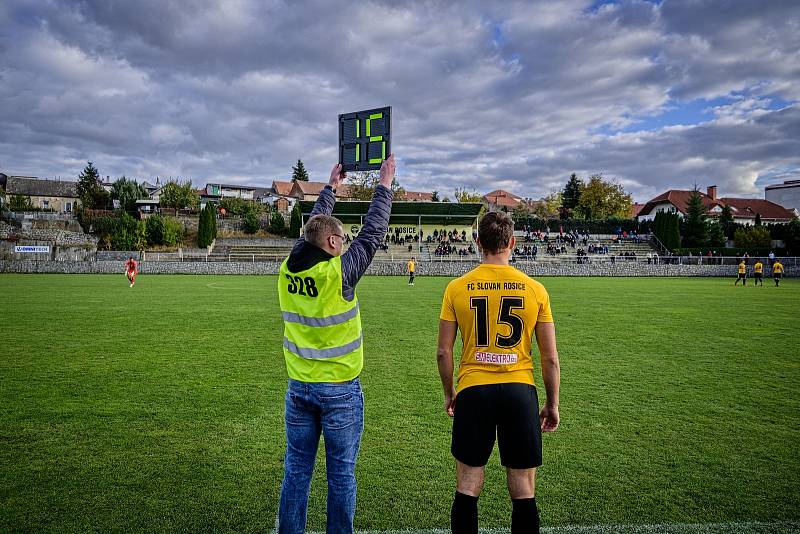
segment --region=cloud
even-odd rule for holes
[[[394,149],[400,159],[399,178],[407,190],[438,190],[449,196],[456,187],[486,191],[501,187],[530,198],[562,188],[570,173],[600,173],[619,179],[641,202],[667,189],[717,184],[721,194],[763,195],[762,186],[799,167],[800,7],[791,0],[765,3],[706,1],[660,3],[626,0],[595,6],[588,0],[554,2],[399,2],[165,1],[123,2],[119,1],[39,2],[12,0],[0,7],[0,97],[0,166],[5,173],[75,177],[89,159],[106,175],[149,179],[159,176],[189,177],[199,186],[208,180],[268,185],[273,179],[287,179],[296,160],[302,158],[313,179],[324,180],[337,156],[336,116],[342,112],[393,105]],[[708,114],[687,119],[679,125],[651,127],[650,119],[697,103],[709,100]]]

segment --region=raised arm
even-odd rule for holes
[[[336,164],[332,170],[328,184],[320,193],[309,217],[320,214],[330,215],[332,213],[336,200],[334,192],[344,180],[346,176],[340,164]],[[293,251],[305,241],[304,237],[301,235],[293,246]]]
[[[373,198],[361,229],[359,233],[342,257],[343,282],[345,286],[354,287],[368,267],[387,232],[391,210],[392,196],[391,185],[394,179],[396,167],[393,153],[383,162],[380,172],[380,181],[374,192]]]
[[[559,405],[560,371],[560,364],[557,350],[554,323],[550,322],[538,322],[535,327],[535,335],[541,358],[541,369],[547,398],[545,405],[540,412],[541,428],[543,432],[554,432],[560,424]]]

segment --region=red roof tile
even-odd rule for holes
[[[735,218],[755,218],[756,213],[759,213],[762,219],[770,219],[787,220],[793,218],[793,212],[775,203],[761,199],[735,198],[726,197],[713,200],[705,193],[699,192],[708,215],[716,217],[718,213],[710,211],[717,206],[723,208],[727,205],[731,206]],[[639,214],[650,214],[657,204],[670,203],[682,213],[686,214],[692,191],[684,190],[670,190],[650,200],[640,209]]]
[[[419,201],[428,202],[432,201],[432,193],[428,192],[405,191],[405,196],[399,200],[408,201]]]
[[[280,196],[289,196],[294,182],[288,181],[289,182],[279,181],[273,181],[273,186],[272,186],[276,193]]]

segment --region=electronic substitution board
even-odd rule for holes
[[[390,137],[391,133],[391,107],[380,108],[343,114],[339,115],[339,161],[344,171],[363,171],[380,169],[381,164],[391,153]]]

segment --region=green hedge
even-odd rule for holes
[[[184,238],[185,231],[180,222],[174,217],[163,217],[158,214],[152,215],[145,220],[138,221],[126,213],[121,213],[120,216],[84,217],[82,222],[88,230],[100,238],[100,247],[115,250],[142,250],[146,245],[176,246],[180,244]]]

